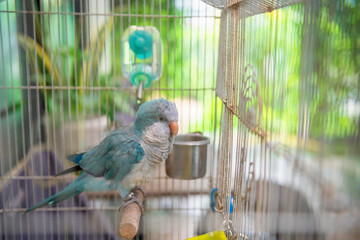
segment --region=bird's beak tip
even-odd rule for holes
[[[174,136],[176,136],[178,134],[179,128],[178,122],[174,122],[176,121],[172,122],[169,124],[170,130],[170,134]]]

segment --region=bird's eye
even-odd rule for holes
[[[164,121],[164,118],[163,117],[159,117],[160,122],[161,121]]]

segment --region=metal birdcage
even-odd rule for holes
[[[207,151],[206,168],[197,179],[178,179],[167,176],[165,162],[161,165],[155,179],[146,186],[146,207],[136,239],[185,239],[216,230],[224,231],[228,239],[359,239],[360,200],[359,179],[360,104],[359,89],[359,32],[356,28],[360,22],[359,1],[315,1],[283,0],[201,1],[167,0],[148,1],[96,0],[2,0],[0,4],[0,99],[0,235],[2,239],[122,239],[119,233],[121,200],[118,192],[86,192],[55,205],[26,214],[21,214],[27,208],[64,188],[77,175],[53,176],[68,166],[67,156],[76,152],[85,151],[98,144],[109,131],[133,122],[138,106],[140,93],[141,101],[162,97],[175,102],[179,112],[180,134],[205,135],[210,141]],[[142,30],[149,27],[158,31],[162,45],[162,74],[157,73],[150,87],[134,87],[122,64],[122,39],[127,29],[132,26]]]

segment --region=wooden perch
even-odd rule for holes
[[[120,223],[120,234],[122,238],[129,239],[133,239],[138,231],[140,219],[142,212],[138,204],[136,203],[131,203],[124,208],[122,216]],[[133,192],[135,196],[140,202],[144,204],[144,196],[143,192],[137,189],[133,191]]]

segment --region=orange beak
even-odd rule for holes
[[[170,134],[174,136],[176,136],[178,133],[179,127],[177,122],[172,122],[169,124],[170,130]]]

